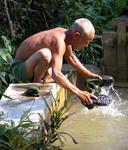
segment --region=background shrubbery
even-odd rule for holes
[[[104,30],[112,30],[114,29],[111,23],[112,18],[121,16],[122,15],[128,15],[128,0],[2,0],[0,3],[0,61],[0,85],[1,83],[0,96],[4,90],[11,81],[12,78],[9,72],[8,64],[10,60],[14,57],[15,50],[24,39],[29,36],[35,33],[46,29],[53,28],[57,26],[68,28],[74,20],[85,17],[91,20],[94,25],[96,29],[96,34],[101,35]],[[95,40],[86,51],[81,51],[81,53],[77,55],[80,60],[84,63],[90,63],[98,65],[99,59],[103,56],[101,56],[103,52],[101,52],[102,49],[100,40]]]

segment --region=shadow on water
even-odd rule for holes
[[[69,133],[78,141],[77,145],[73,144],[69,139],[64,146],[64,150],[94,150],[92,149],[99,150],[127,150],[128,148],[128,116],[128,89],[124,89],[120,88],[122,89],[114,89],[111,94],[112,99],[112,103],[108,106],[100,106],[90,110],[83,106],[75,96],[73,100],[69,101],[70,104],[74,104],[71,109],[69,113],[74,111],[74,114],[65,121],[60,130],[64,130]]]

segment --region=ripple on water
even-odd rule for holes
[[[71,107],[70,111],[75,113],[75,114],[71,116],[65,121],[61,130],[63,130],[69,133],[78,141],[78,145],[75,145],[71,142],[67,142],[64,147],[64,150],[73,150],[77,149],[82,150],[86,149],[87,150],[93,149],[98,150],[115,150],[128,149],[128,116],[128,94],[127,90],[122,90],[122,89],[115,92],[119,93],[120,101],[118,98],[114,93],[112,96],[112,103],[108,106],[100,106],[96,108],[89,110],[78,102],[79,100],[72,102],[74,103],[73,107]]]

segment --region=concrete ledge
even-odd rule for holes
[[[50,108],[57,109],[58,109],[64,106],[65,100],[69,99],[72,94],[63,88],[61,87],[56,83],[48,83],[44,84],[38,83],[20,83],[16,84],[10,84],[3,95],[0,102],[0,111],[3,111],[4,113],[4,117],[8,119],[12,120],[17,124],[20,120],[21,114],[22,116],[23,112],[30,110],[30,114],[31,113],[33,114],[29,117],[33,120],[31,121],[37,122],[39,121],[39,117],[38,113],[40,113],[46,121],[49,118],[50,114],[49,107]],[[67,65],[63,65],[62,71],[64,72],[66,77],[76,86],[77,72],[69,66]],[[31,97],[23,96],[23,94],[31,85],[37,86],[40,90],[39,89],[40,96],[38,97]]]
[[[81,89],[82,90],[86,90],[86,86],[85,85],[87,78],[86,78],[79,73],[78,72],[77,79],[77,84],[76,82],[77,87]],[[83,65],[89,70],[94,73],[96,73],[100,75],[101,75],[101,71],[97,66],[89,64],[84,65],[86,64]]]
[[[29,110],[30,108],[30,112],[33,114],[29,117],[33,120],[31,121],[37,122],[39,121],[39,117],[38,113],[40,113],[47,121],[50,112],[47,106],[47,105],[48,104],[50,108],[54,106],[54,99],[60,100],[56,102],[58,106],[58,108],[63,106],[66,98],[66,91],[55,83],[44,84],[44,85],[37,83],[22,83],[20,84],[10,84],[9,86],[2,97],[0,103],[0,110],[4,112],[4,117],[8,119],[12,120],[17,124],[20,120],[20,118],[23,113],[24,112]],[[32,86],[32,85],[36,86],[40,88],[40,96],[38,97],[31,97],[23,96],[22,94],[26,91],[28,87]],[[47,102],[47,104],[45,103]]]

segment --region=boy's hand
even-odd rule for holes
[[[76,95],[80,98],[82,104],[86,105],[87,104],[91,104],[92,103],[92,99],[96,99],[98,98],[94,95],[86,91],[78,91],[80,92]]]
[[[97,74],[93,74],[92,78],[93,78],[97,79],[102,80],[102,77]]]

